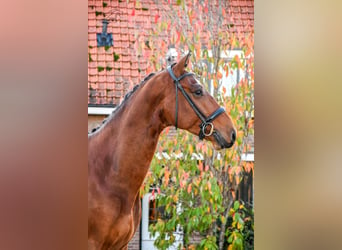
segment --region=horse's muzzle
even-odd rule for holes
[[[217,143],[220,145],[221,149],[227,148],[231,148],[234,144],[236,137],[236,133],[234,129],[231,136],[231,142],[227,142],[218,131],[214,131],[213,134],[214,137]]]

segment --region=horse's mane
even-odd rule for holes
[[[130,98],[133,94],[134,93],[150,79],[157,73],[155,73],[153,72],[148,75],[138,84],[134,86],[132,90],[131,90],[125,95],[123,100],[114,110],[111,115],[110,115],[104,119],[100,125],[95,128],[94,128],[87,134],[89,135],[95,132],[106,123],[106,121],[116,113]]]

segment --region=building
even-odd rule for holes
[[[137,33],[153,29],[153,24],[157,23],[161,14],[160,4],[168,5],[170,1],[176,9],[177,7],[177,0],[164,1],[142,0],[138,1],[116,0],[88,0],[88,115],[88,129],[89,131],[101,124],[104,118],[111,114],[115,108],[121,101],[124,96],[132,87],[140,82],[148,72],[148,63],[144,58],[136,56],[136,49]],[[231,32],[241,31],[246,33],[254,30],[254,1],[248,0],[228,0],[229,7],[225,11],[225,15],[224,21],[229,27]],[[129,249],[151,249],[142,246],[154,241],[147,235],[146,218],[148,216],[149,206],[148,201],[143,201],[143,222],[130,243]],[[176,49],[166,42],[166,46],[171,48],[162,60],[169,61],[175,60]],[[161,33],[160,39],[164,41],[170,40],[167,33]],[[108,41],[107,46],[97,46],[101,43],[106,44]],[[104,18],[109,22],[103,22]]]

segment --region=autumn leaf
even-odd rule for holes
[[[229,70],[228,65],[225,65],[224,68],[225,74],[226,72],[225,76],[228,77],[229,73]]]
[[[167,167],[165,167],[164,174],[164,182],[165,186],[167,186],[169,182],[169,179],[170,173]]]
[[[193,16],[190,10],[189,9],[188,14],[190,24],[192,24]]]
[[[168,134],[169,133],[170,127],[168,127],[163,130],[165,134]]]
[[[237,130],[237,137],[241,137],[241,139],[244,135],[244,131],[243,130],[239,130],[238,132]]]
[[[247,162],[244,167],[246,172],[248,173],[252,170],[254,169],[254,164],[251,162]]]
[[[213,81],[214,87],[217,88],[218,86],[218,81],[216,77]]]
[[[202,148],[203,152],[203,153],[207,153],[208,152],[207,148],[207,144],[203,144]]]
[[[176,31],[177,36],[176,41],[176,43],[179,43],[181,34],[179,31]]]
[[[203,170],[203,163],[201,160],[198,165],[198,169],[200,170],[201,173]]]
[[[178,196],[176,195],[173,196],[173,201],[176,203],[178,200]]]
[[[211,184],[209,180],[207,183],[207,186],[210,193],[211,191]]]
[[[193,145],[191,144],[189,144],[188,148],[189,146],[189,151],[190,157],[192,155],[193,151]]]
[[[239,176],[235,176],[235,180],[238,185],[240,182],[240,177]]]
[[[201,49],[200,44],[197,44],[195,47],[196,52],[196,56],[199,58],[201,53]]]
[[[157,14],[155,16],[154,22],[155,20],[155,23],[157,23],[159,18],[161,17],[159,16],[161,15]]]
[[[188,193],[190,193],[192,188],[192,186],[193,185],[189,184],[187,190]]]
[[[189,177],[189,173],[188,172],[184,172],[182,178],[184,183],[186,183],[186,181],[187,181]]]
[[[236,55],[235,54],[234,59],[237,63],[239,68],[241,69],[242,68],[242,64],[240,59],[238,55]]]
[[[254,125],[254,120],[250,119],[248,123],[248,128],[251,129]]]

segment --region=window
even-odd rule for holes
[[[158,221],[156,220],[163,218],[163,219],[167,219],[167,217],[165,217],[165,211],[163,207],[158,207],[157,201],[155,199],[150,192],[143,197],[142,204],[142,224],[141,231],[142,249],[154,250],[158,249],[154,247],[153,243],[156,238],[158,234],[154,237],[153,238],[149,231],[149,226],[152,225]],[[182,234],[178,232],[180,231],[178,230],[177,229],[174,235],[175,237],[175,241],[174,245],[169,248],[169,250],[174,250],[178,249],[177,246],[182,243]]]
[[[156,224],[156,223],[158,220],[159,219],[165,219],[169,218],[165,215],[165,207],[163,206],[157,206],[157,201],[152,196],[149,201],[149,211],[148,222],[148,226]]]

